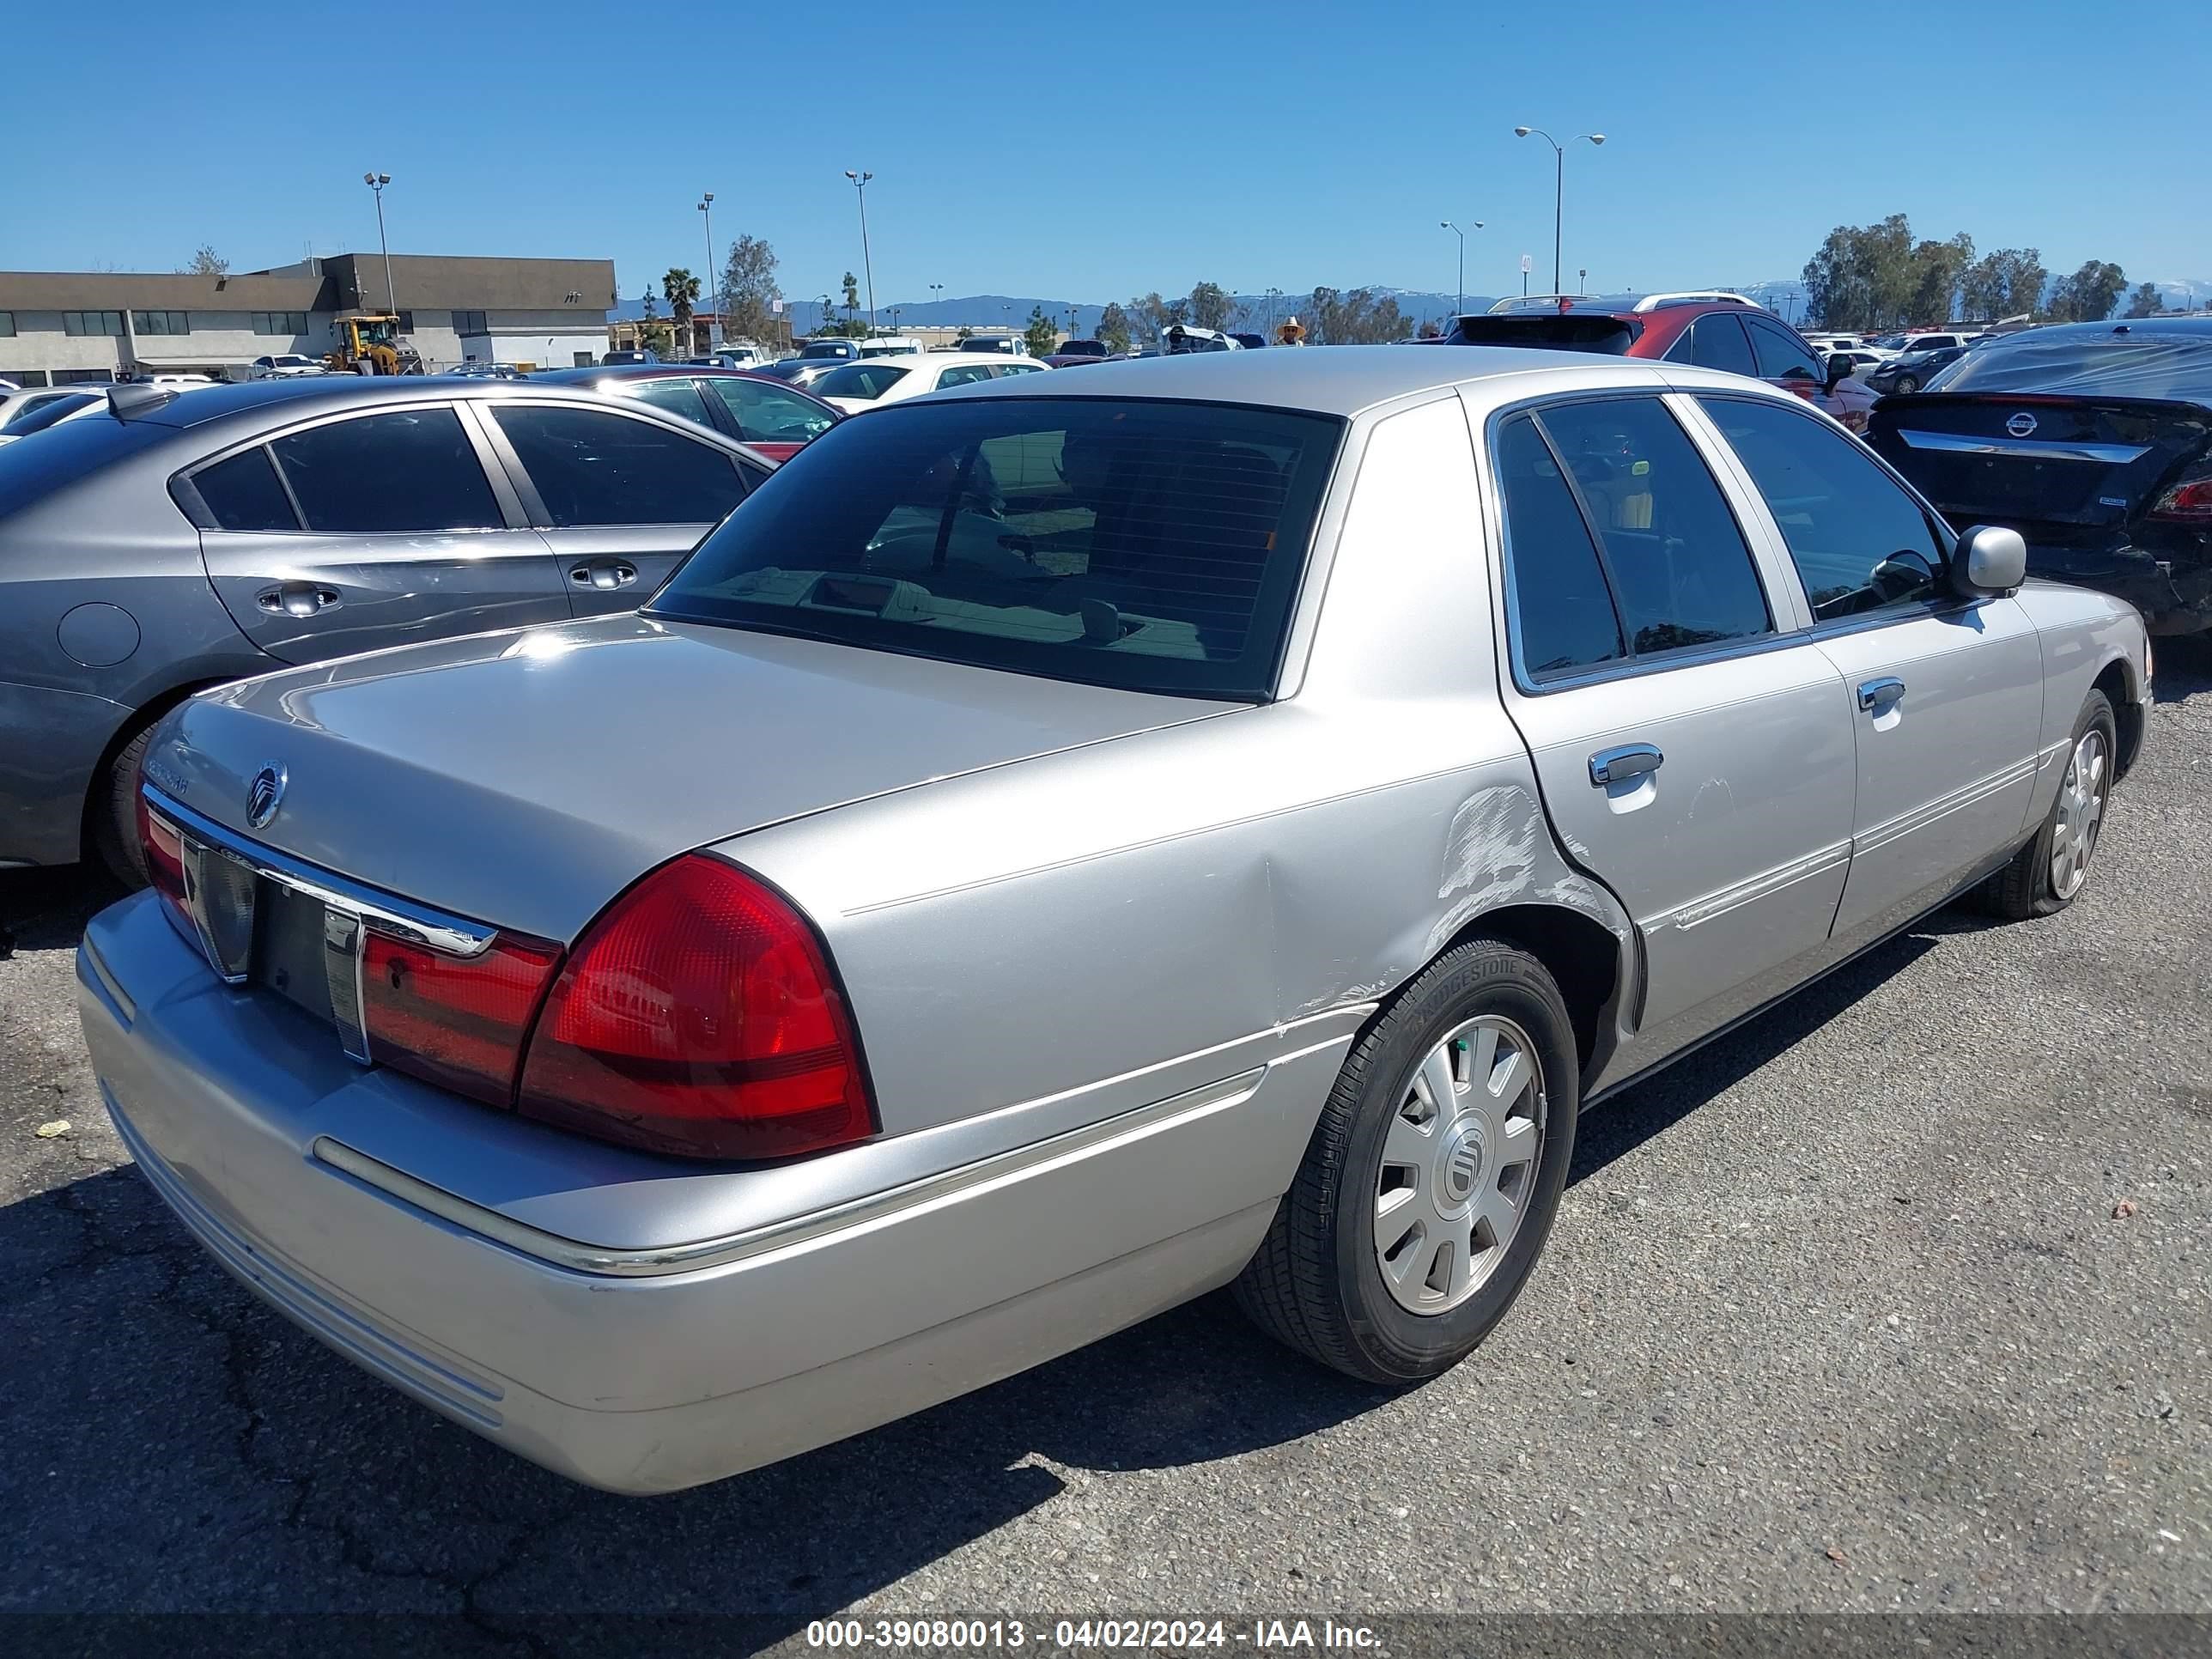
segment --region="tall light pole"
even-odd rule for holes
[[[391,181],[389,174],[371,172],[364,173],[364,181],[372,190],[375,198],[380,234],[380,242],[387,279],[387,307],[396,315],[398,310],[384,219],[381,210],[381,191]]]
[[[715,269],[714,250],[714,244],[711,231],[711,204],[714,196],[708,191],[697,206],[705,217],[706,247],[710,283],[710,302],[713,318],[709,331],[709,349],[723,343],[724,334],[719,273]]]
[[[1586,295],[1587,289],[1587,268],[1580,268],[1578,271],[1578,284],[1577,292],[1578,295]]]
[[[867,288],[871,317],[870,333],[873,334],[876,325],[876,311],[872,284],[872,273],[865,209],[865,186],[872,178],[872,172],[845,170],[845,176],[854,184],[859,199],[860,228],[863,238],[864,269]]]
[[[1455,318],[1464,313],[1464,258],[1466,231],[1452,222],[1440,222],[1440,228],[1453,231],[1459,239],[1457,289]],[[1471,222],[1472,228],[1478,230],[1484,228],[1484,222]]]
[[[1560,248],[1563,196],[1564,146],[1542,130],[1523,125],[1514,128],[1516,137],[1525,137],[1532,135],[1542,137],[1555,150],[1555,176],[1554,295],[1560,294],[1562,277]],[[1605,141],[1605,134],[1577,134],[1567,143],[1586,141],[1601,147]]]

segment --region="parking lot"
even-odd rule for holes
[[[0,1607],[21,1610],[266,1609],[467,1613],[488,1636],[550,1612],[749,1611],[793,1632],[827,1610],[1377,1613],[1450,1609],[2199,1610],[2212,1587],[2212,650],[2165,640],[2145,760],[2117,798],[2089,893],[2057,918],[2008,928],[1942,913],[1588,1121],[1558,1233],[1528,1295],[1475,1358],[1426,1388],[1398,1395],[1356,1386],[1273,1348],[1220,1299],[1184,1309],[963,1401],[758,1474],[661,1500],[623,1500],[573,1487],[487,1445],[357,1371],[249,1299],[194,1246],[133,1171],[100,1109],[76,1025],[71,953],[82,920],[114,895],[76,872],[0,874],[0,916],[16,947],[0,966],[0,1224],[8,1386],[0,1399]]]

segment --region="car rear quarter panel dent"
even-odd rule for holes
[[[1358,1027],[1370,1012],[1493,907],[1551,902],[1594,918],[1624,941],[1630,925],[1603,890],[1566,866],[1544,821],[1526,750],[1498,706],[1472,448],[1455,400],[1376,422],[1334,556],[1326,605],[1297,696],[924,787],[737,838],[726,850],[792,894],[824,928],[866,1042],[884,1130],[896,1136],[996,1111],[1018,1140],[1025,1103],[1061,1103],[1079,1091],[1093,1119],[1213,1079],[1275,1043],[1287,1051]]]

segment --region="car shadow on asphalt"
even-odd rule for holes
[[[2160,703],[2179,703],[2195,695],[2212,690],[2212,632],[2191,635],[2166,636],[2154,641],[2154,701]]]
[[[37,1370],[63,1397],[17,1399],[0,1441],[0,1491],[47,1491],[57,1468],[75,1475],[100,1522],[110,1595],[152,1605],[176,1593],[179,1567],[164,1509],[264,1498],[291,1547],[337,1555],[329,1590],[301,1583],[295,1607],[325,1594],[353,1606],[415,1607],[425,1593],[448,1598],[493,1628],[521,1629],[550,1607],[583,1613],[744,1611],[788,1636],[820,1611],[868,1595],[1024,1517],[1094,1472],[1180,1471],[1295,1442],[1389,1403],[1395,1391],[1354,1382],[1285,1352],[1242,1320],[1222,1293],[1204,1298],[991,1387],[866,1434],[743,1477],[652,1501],[616,1498],[572,1486],[430,1414],[295,1330],[225,1278],[128,1168],[108,1170],[0,1208],[0,1258],[15,1265],[15,1291],[0,1301],[0,1344],[38,1355]],[[1674,1125],[1882,983],[1969,919],[1942,913],[1595,1111],[1583,1125],[1571,1180],[1585,1180]],[[106,896],[19,882],[18,934],[36,948],[63,948]],[[137,1423],[167,1443],[162,1462],[194,1474],[149,1492],[143,1455],[112,1445],[116,1423]],[[1057,1528],[1008,1544],[1066,1559],[1108,1547],[1104,1540]],[[97,1409],[67,1397],[72,1379],[97,1379]],[[209,1595],[231,1569],[210,1555]]]

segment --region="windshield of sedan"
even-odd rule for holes
[[[821,397],[841,397],[865,400],[878,398],[891,385],[909,373],[905,368],[892,366],[879,360],[864,363],[855,362],[830,371],[813,385],[812,390]]]
[[[1928,390],[1964,393],[2027,392],[2136,398],[2212,404],[2212,340],[2103,334],[2039,340],[2027,334],[1968,351],[1928,386]]]
[[[1322,416],[1218,405],[1026,398],[906,403],[833,427],[769,479],[704,543],[649,608],[653,616],[764,629],[1133,690],[1263,700],[1272,695],[1284,634],[1342,423]]]

